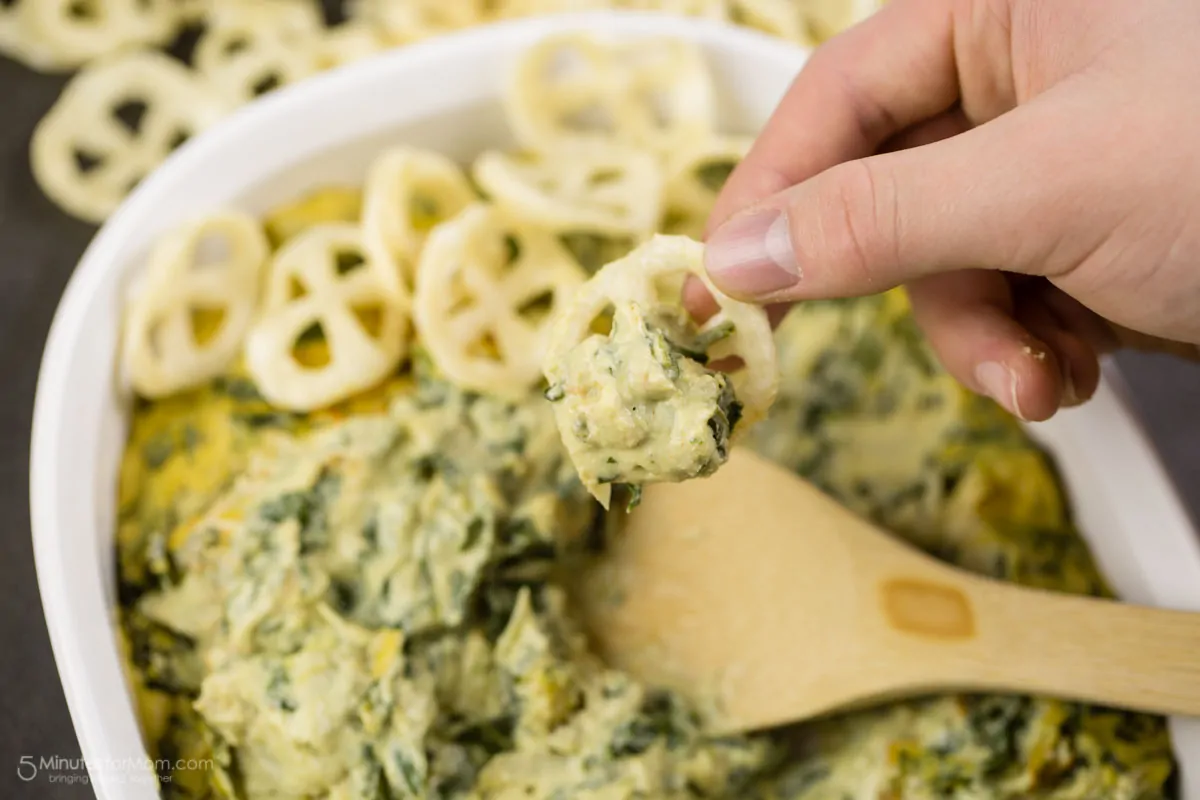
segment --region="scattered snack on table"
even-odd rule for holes
[[[13,0],[0,13],[0,28],[9,32],[0,36],[0,53],[9,53],[37,68],[52,71],[74,68],[115,52],[143,46],[163,45],[171,39],[183,19],[182,4],[168,0],[94,0],[89,5],[63,0]]]
[[[388,49],[495,20],[561,12],[609,9],[652,10],[733,22],[811,47],[876,10],[877,0],[395,0],[354,0],[344,3],[345,20],[329,25],[317,0],[12,0],[0,3],[0,54],[42,71],[81,70],[69,83],[33,140],[35,175],[44,192],[64,211],[92,223],[102,222],[128,193],[183,140],[173,130],[135,146],[137,157],[120,155],[140,138],[135,122],[130,137],[89,137],[89,127],[107,128],[128,93],[141,103],[149,87],[159,87],[157,107],[191,109],[187,114],[175,113],[186,138],[253,99],[317,73],[366,58]],[[683,146],[685,137],[711,128],[712,93],[697,57],[667,41],[653,47],[593,47],[583,36],[545,42],[513,76],[512,125],[527,145],[543,148],[567,135],[587,139],[604,127],[620,142],[663,152]],[[557,69],[563,57],[587,67],[575,75]]]
[[[401,45],[466,28],[480,23],[485,19],[487,2],[483,0],[460,0],[456,2],[437,0],[355,0],[349,4],[351,17],[381,32],[384,38],[392,44]]]
[[[169,57],[153,51],[136,51],[108,56],[89,65],[70,82],[50,112],[39,123],[32,137],[31,158],[32,172],[45,193],[63,209],[89,222],[102,222],[137,184],[187,139],[221,119],[229,108],[216,91],[197,79],[194,74]]]
[[[253,4],[218,0],[205,19],[205,28],[192,53],[193,66],[200,78],[214,89],[232,109],[284,85],[298,81],[316,72],[319,68],[320,44],[327,35],[319,7],[310,3],[293,0],[260,0]]]

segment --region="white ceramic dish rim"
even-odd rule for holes
[[[710,22],[651,14],[609,12],[540,18],[495,25],[416,45],[311,79],[249,106],[189,143],[143,183],[100,231],[85,252],[64,293],[50,330],[38,382],[31,447],[31,511],[35,560],[48,629],[71,715],[96,793],[101,798],[151,798],[156,794],[118,659],[110,607],[114,597],[111,546],[116,487],[71,483],[99,460],[118,457],[124,432],[106,429],[102,415],[121,400],[111,358],[87,359],[84,346],[97,296],[122,268],[122,255],[147,217],[176,217],[196,201],[174,202],[178,187],[205,183],[199,176],[213,164],[261,177],[407,120],[435,117],[446,103],[436,86],[419,90],[422,76],[461,69],[481,52],[507,51],[553,32],[569,28],[621,35],[663,35],[690,38],[708,47],[730,49],[769,62],[778,73],[789,76],[803,64],[805,51],[754,33]],[[1070,489],[1122,499],[1080,521],[1139,534],[1137,547],[1126,533],[1098,554],[1108,576],[1127,600],[1200,611],[1200,543],[1157,457],[1110,376],[1092,403],[1033,430],[1053,451],[1069,445],[1087,450],[1059,464]],[[1200,800],[1200,730],[1194,720],[1172,720],[1173,734],[1183,773],[1184,799]],[[404,112],[374,99],[377,92],[401,86],[411,88]],[[304,130],[304,137],[277,136],[280,130]]]

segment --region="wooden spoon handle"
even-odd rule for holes
[[[994,659],[996,679],[1009,678],[1027,691],[1154,713],[1200,715],[1200,614],[1127,605],[1111,601],[988,585],[979,598],[998,617],[1006,618],[1008,635],[997,640],[988,655]]]
[[[1047,695],[1144,712],[1200,716],[1200,614],[1135,606],[1111,601],[1028,589],[967,576],[947,570],[932,569],[919,578],[885,579],[880,585],[882,615],[892,634],[884,637],[900,649],[907,685]]]

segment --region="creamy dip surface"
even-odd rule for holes
[[[593,334],[569,350],[555,373],[561,378],[547,388],[566,448],[585,486],[616,483],[634,486],[657,481],[678,481],[710,474],[727,460],[730,436],[740,417],[741,407],[727,374],[706,367],[706,350],[712,336],[700,341],[690,325],[668,310],[645,310],[629,302],[616,305],[608,334]]]
[[[737,411],[726,382],[656,313],[618,308],[611,331],[588,339],[573,353],[569,384],[508,399],[459,389],[421,356],[384,385],[324,411],[297,414],[272,408],[238,367],[201,389],[136,406],[121,475],[118,559],[122,634],[147,745],[152,758],[210,760],[213,768],[165,772],[161,790],[167,798],[756,798],[780,800],[1047,798],[1168,798],[1173,766],[1163,719],[1048,699],[1011,696],[945,696],[889,705],[755,736],[710,738],[678,699],[636,684],[591,656],[561,589],[562,568],[574,552],[603,546],[601,514],[571,465],[555,424],[556,413],[622,432],[597,442],[581,435],[597,480],[642,481],[702,474],[720,464]],[[1067,592],[1104,596],[1108,591],[1072,522],[1052,464],[1005,412],[962,389],[938,368],[913,325],[902,294],[801,305],[777,331],[782,383],[770,419],[744,431],[746,444],[804,476],[842,502],[937,557],[998,579]],[[292,234],[276,219],[277,241]]]

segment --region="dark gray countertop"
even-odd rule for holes
[[[21,757],[76,759],[80,758],[44,626],[32,558],[27,493],[28,448],[33,394],[42,347],[60,292],[93,229],[61,214],[39,193],[28,170],[27,145],[32,128],[56,96],[62,80],[33,74],[0,58],[0,252],[0,441],[0,507],[5,511],[0,536],[0,721],[0,798],[83,798],[92,796],[80,780],[86,773],[69,765],[55,772],[55,783],[45,774],[26,784],[16,774]],[[1119,359],[1138,408],[1180,490],[1187,499],[1195,517],[1200,518],[1200,368],[1154,357],[1131,355]]]

